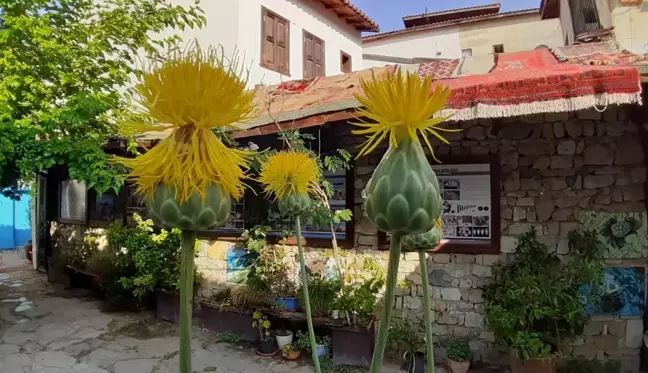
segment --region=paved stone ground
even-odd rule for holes
[[[18,249],[14,250],[0,250],[0,273],[4,273],[28,268],[30,264],[24,257],[24,249]]]
[[[89,297],[72,296],[69,292],[57,292],[46,280],[45,275],[29,270],[0,274],[0,373],[170,373],[178,371],[178,341],[177,326],[157,320],[152,313],[106,313],[101,310],[101,302]],[[248,373],[256,372],[281,373],[300,373],[313,372],[313,368],[303,362],[287,362],[280,359],[260,359],[255,356],[251,347],[235,346],[217,342],[214,335],[195,328],[193,344],[193,368],[195,372]],[[384,373],[395,373],[397,369],[389,368]]]

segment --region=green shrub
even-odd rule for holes
[[[176,291],[178,287],[180,268],[180,248],[181,244],[180,231],[176,229],[170,231],[162,230],[158,233],[154,233],[152,220],[143,220],[139,215],[134,214],[131,223],[125,226],[118,223],[111,225],[107,231],[108,247],[109,253],[98,253],[91,261],[94,267],[102,263],[104,272],[101,276],[101,285],[109,295],[131,295],[137,298],[141,298],[157,290]],[[113,258],[113,268],[105,268],[106,260],[109,256]],[[196,282],[200,282],[200,276],[195,276]]]
[[[550,253],[545,245],[538,242],[535,230],[519,236],[517,251],[509,262],[493,266],[494,283],[484,287],[485,309],[488,327],[494,334],[497,342],[512,349],[518,358],[525,360],[531,358],[548,358],[560,352],[565,343],[582,333],[589,318],[585,315],[581,289],[584,284],[594,289],[589,294],[596,295],[603,281],[603,248],[597,237],[596,232],[569,232],[569,244],[571,257],[570,261],[562,262],[556,253]]]
[[[461,362],[462,361],[468,361],[472,359],[472,352],[469,344],[467,340],[461,339],[453,340],[447,343],[447,357],[452,360]]]

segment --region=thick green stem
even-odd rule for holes
[[[308,288],[307,281],[307,277],[305,261],[304,252],[302,244],[302,239],[300,219],[298,215],[296,218],[296,228],[297,242],[300,260],[300,272],[304,299],[307,318],[307,323],[309,334],[312,353],[312,357],[315,367],[316,373],[321,373],[321,370],[319,360],[316,349],[316,340],[313,325]]]
[[[402,240],[403,236],[394,234],[391,238],[390,250],[386,283],[386,288],[384,298],[384,303],[381,316],[378,334],[375,345],[371,366],[371,373],[380,373],[383,364],[385,347],[386,347],[391,315],[394,302],[394,290],[396,285],[399,262],[400,258]]]
[[[181,259],[180,280],[179,286],[180,294],[180,373],[192,373],[191,364],[191,339],[193,294],[194,270],[195,242],[195,231],[183,230],[182,233]]]
[[[428,366],[427,373],[435,373],[435,367],[433,347],[433,342],[432,327],[430,313],[430,311],[429,283],[425,250],[419,250],[419,265],[421,273],[422,281],[423,293],[424,315],[426,341],[427,363]]]

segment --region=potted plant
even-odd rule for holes
[[[286,311],[295,312],[299,310],[299,304],[297,296],[298,288],[296,279],[294,273],[283,264],[282,267],[269,276],[269,285],[271,293],[274,295],[274,299],[273,304],[275,308]]]
[[[603,249],[595,231],[574,231],[569,233],[570,261],[563,262],[555,253],[550,253],[546,246],[537,241],[535,230],[520,235],[516,252],[508,262],[498,264],[493,267],[493,282],[483,288],[487,326],[494,334],[496,341],[511,349],[511,368],[513,373],[555,373],[555,358],[572,339],[582,334],[588,320],[583,302],[583,289],[590,289],[586,296],[593,298],[598,294],[603,282]]]
[[[296,348],[291,344],[287,344],[282,347],[281,348],[281,352],[283,357],[288,360],[298,360],[301,355],[301,354],[300,350]]]
[[[363,262],[357,264],[345,270],[345,278],[337,299],[333,303],[332,307],[340,312],[340,316],[346,321],[346,325],[332,328],[333,350],[333,361],[337,364],[360,366],[369,366],[372,360],[375,338],[374,318],[372,315],[378,294],[385,283],[385,272],[375,259],[365,258]]]
[[[262,303],[264,294],[256,291],[245,285],[233,288],[226,288],[214,295],[211,299],[200,302],[203,325],[205,329],[218,334],[227,332],[238,335],[240,339],[250,342],[255,342],[258,338],[258,331],[252,325],[254,321],[252,309]]]
[[[450,341],[447,345],[447,364],[451,373],[466,373],[469,369],[472,357],[472,353],[468,341],[461,339]]]
[[[332,340],[330,336],[316,336],[315,341],[316,339],[315,351],[318,357],[324,357],[328,356],[331,350]],[[309,335],[300,330],[297,333],[297,337],[295,347],[305,351],[310,355],[312,354],[312,348]]]
[[[293,339],[293,332],[289,330],[283,329],[285,328],[280,328],[275,331],[277,345],[281,350],[284,346],[292,344]]]
[[[253,312],[253,322],[252,326],[258,330],[258,340],[257,349],[256,353],[261,356],[267,357],[272,356],[277,352],[275,341],[270,330],[271,324],[267,316],[258,311]]]
[[[394,353],[394,358],[403,358],[403,369],[409,373],[426,373],[427,363],[426,356],[422,353],[425,349],[425,341],[420,331],[422,328],[422,320],[416,322],[402,318],[395,318],[390,321],[390,326],[387,339],[388,345],[391,346],[390,351]]]

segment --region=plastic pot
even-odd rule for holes
[[[299,309],[299,305],[298,300],[296,297],[276,297],[274,300],[274,304],[277,308],[288,311],[293,312],[297,311]]]
[[[259,339],[257,345],[257,354],[261,356],[267,357],[272,356],[278,351],[276,348],[275,340],[271,338],[270,338],[266,340]]]
[[[318,357],[323,357],[328,355],[328,350],[325,344],[316,344],[316,346],[315,350]]]
[[[292,343],[293,339],[293,332],[291,331],[286,331],[287,335],[281,335],[277,334],[276,336],[276,340],[278,348],[280,349],[287,345]]]

